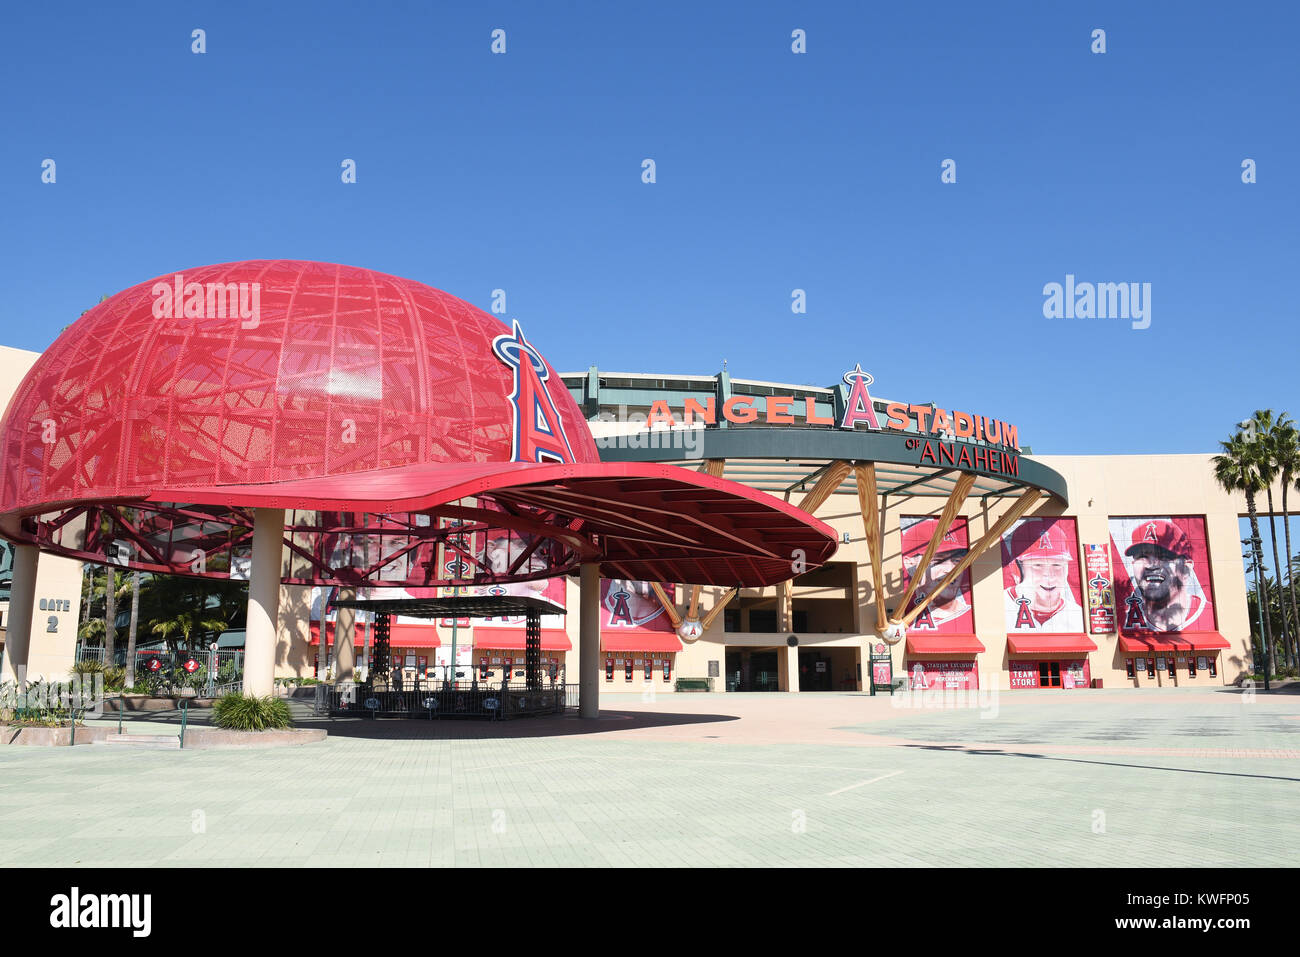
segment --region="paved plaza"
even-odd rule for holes
[[[919,707],[925,699],[854,694],[752,694],[604,695],[601,720],[555,717],[499,723],[314,718],[302,710],[299,726],[328,728],[328,741],[298,747],[231,751],[149,751],[98,745],[73,748],[0,747],[0,865],[168,866],[187,864],[447,866],[658,866],[833,865],[1234,866],[1291,865],[1300,835],[1300,685],[1268,694],[1182,689],[1002,692],[958,708]],[[165,731],[157,721],[135,721],[131,733]]]

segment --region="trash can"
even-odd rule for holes
[[[1093,678],[1091,682],[1091,688],[1101,689],[1103,686],[1103,679],[1099,678]]]

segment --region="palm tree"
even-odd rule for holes
[[[206,614],[202,610],[184,609],[173,613],[170,617],[155,622],[152,626],[151,632],[160,636],[171,646],[176,646],[176,636],[180,636],[187,651],[193,651],[193,640],[195,636],[209,632],[223,632],[228,624],[226,619]]]
[[[114,662],[116,631],[116,591],[117,587],[115,571],[112,566],[105,566],[106,579],[105,588],[105,613],[104,617],[105,629],[105,654],[104,663],[105,667],[111,667]]]
[[[1289,521],[1288,492],[1293,482],[1300,478],[1300,431],[1286,413],[1279,416],[1275,431],[1275,443],[1272,451],[1281,481],[1281,500],[1284,522],[1285,548],[1288,559],[1287,587],[1292,620],[1297,627],[1295,631],[1300,632],[1300,606],[1297,602],[1294,578],[1291,572],[1292,551]],[[1293,659],[1300,658],[1300,634],[1294,634]]]
[[[141,572],[137,570],[133,573],[132,582],[132,595],[130,621],[128,632],[127,655],[125,677],[125,686],[130,687],[134,686],[137,637],[139,614],[141,579]]]
[[[1292,424],[1285,413],[1275,420],[1272,409],[1256,410],[1254,415],[1255,429],[1260,449],[1261,476],[1265,484],[1270,530],[1270,541],[1276,581],[1280,587],[1282,581],[1272,493],[1272,486],[1280,471],[1281,446],[1283,439],[1279,432]],[[1294,618],[1288,620],[1286,605],[1282,603],[1281,609],[1282,637],[1281,645],[1285,663],[1289,668],[1293,663],[1291,643],[1294,638]]]
[[[1252,550],[1257,567],[1264,568],[1255,496],[1266,485],[1261,464],[1260,443],[1248,440],[1239,430],[1228,440],[1220,443],[1223,452],[1212,458],[1216,482],[1227,492],[1241,491],[1245,495],[1252,534],[1251,538]],[[1269,690],[1269,675],[1271,668],[1271,625],[1268,600],[1261,600],[1264,616],[1264,691]]]

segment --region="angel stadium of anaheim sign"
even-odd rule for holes
[[[756,396],[737,395],[726,399],[719,410],[715,397],[704,400],[684,397],[678,414],[666,398],[651,402],[645,425],[647,429],[663,426],[717,425],[719,417],[736,424],[833,426],[846,430],[864,429],[907,434],[907,448],[916,452],[918,463],[991,472],[1015,477],[1019,474],[1018,426],[992,417],[925,404],[885,403],[883,415],[877,411],[868,389],[875,379],[858,365],[842,377],[848,391],[843,410],[838,418],[818,414],[813,397],[804,398],[797,409],[795,397],[778,395]],[[975,440],[959,443],[955,439]]]

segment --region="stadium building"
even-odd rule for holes
[[[207,267],[139,284],[86,313],[45,355],[0,349],[4,389],[3,570],[27,562],[29,608],[16,618],[28,675],[64,676],[74,660],[82,561],[104,561],[139,570],[250,580],[250,656],[259,690],[273,677],[366,674],[381,624],[375,613],[347,605],[358,596],[522,596],[547,608],[530,642],[524,617],[384,617],[385,657],[402,676],[480,681],[582,674],[604,692],[660,693],[705,686],[721,691],[864,691],[883,686],[934,689],[1225,686],[1252,670],[1239,524],[1246,502],[1217,488],[1209,455],[1032,456],[1010,410],[974,410],[912,400],[930,385],[889,376],[885,395],[863,367],[828,369],[828,388],[710,376],[553,372],[521,332],[437,290],[379,273],[320,263],[256,262]]]

